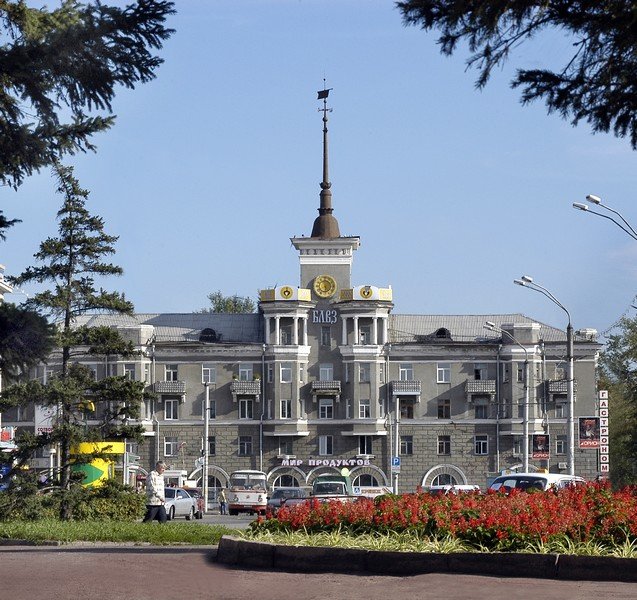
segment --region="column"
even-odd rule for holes
[[[276,345],[280,345],[280,318],[279,316],[275,316],[275,343]]]
[[[342,345],[347,345],[347,318],[343,315],[341,319],[342,323]]]
[[[269,345],[270,343],[270,317],[266,315],[265,320],[265,343]]]
[[[383,336],[382,343],[384,344],[388,343],[389,340],[388,335],[388,316],[386,316],[382,319],[383,327]]]
[[[371,344],[376,345],[378,344],[378,334],[377,330],[378,320],[376,316],[375,315],[372,319],[373,323],[372,324],[372,335]]]
[[[308,320],[307,316],[302,318],[303,328],[303,345],[307,346],[308,344]]]
[[[298,316],[294,316],[293,319],[293,337],[292,341],[293,345],[298,345],[299,340],[298,331]]]
[[[358,320],[358,316],[354,316],[353,318],[354,330],[354,338],[353,343],[356,345],[360,344],[359,343],[359,335]]]

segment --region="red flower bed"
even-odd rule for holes
[[[553,491],[528,493],[515,490],[507,495],[498,492],[483,494],[434,495],[423,493],[384,496],[371,500],[362,498],[350,503],[335,501],[321,503],[316,500],[286,508],[281,508],[277,515],[259,523],[256,528],[271,530],[305,530],[309,532],[330,531],[335,529],[356,534],[393,531],[414,531],[425,536],[436,538],[452,537],[479,546],[491,549],[517,549],[530,542],[546,542],[566,538],[574,542],[586,542],[621,543],[627,540],[637,540],[637,487],[614,491],[606,484],[590,484]]]

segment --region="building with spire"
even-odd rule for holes
[[[227,486],[230,473],[238,469],[264,470],[271,486],[309,486],[318,474],[349,468],[355,487],[388,487],[400,493],[447,483],[485,485],[504,470],[539,469],[568,473],[566,332],[521,314],[455,315],[394,315],[392,286],[374,281],[357,282],[353,275],[354,252],[360,248],[360,237],[342,237],[334,211],[328,165],[328,90],[323,90],[323,171],[318,212],[309,237],[291,237],[300,265],[300,280],[260,291],[258,314],[137,314],[130,316],[89,315],[78,318],[78,325],[108,325],[116,328],[142,352],[137,360],[96,357],[92,366],[97,378],[117,374],[144,381],[157,396],[144,405],[145,444],[128,448],[141,459],[135,469],[143,475],[160,458],[201,483],[207,458],[207,478],[212,491]],[[574,336],[576,416],[597,416],[595,366],[599,346],[591,329]],[[574,449],[574,473],[593,479],[603,470],[597,448]],[[4,417],[14,426],[39,429],[37,408],[27,419]],[[535,436],[550,440],[549,452],[534,451]],[[55,368],[54,360],[35,374],[44,381]],[[486,330],[486,321],[496,325]]]

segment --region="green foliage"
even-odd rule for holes
[[[208,295],[211,306],[200,311],[202,313],[254,313],[256,310],[256,304],[250,297],[241,297],[237,295],[230,296],[226,296],[219,290]]]
[[[46,319],[33,310],[7,303],[0,303],[0,370],[7,381],[16,380],[39,362],[44,360],[52,350],[54,337],[54,327],[48,323]]]
[[[578,2],[566,2],[562,0],[480,0],[404,0],[396,3],[407,25],[417,25],[426,30],[438,29],[441,35],[437,40],[443,54],[452,55],[463,41],[471,53],[467,61],[468,67],[478,67],[479,73],[476,85],[481,88],[486,84],[494,68],[502,66],[514,48],[548,30],[556,30],[573,41],[573,52],[562,67],[552,71],[545,69],[518,69],[511,86],[522,88],[522,103],[543,99],[551,113],[555,111],[575,125],[582,120],[587,121],[595,132],[613,131],[617,137],[628,136],[633,149],[637,149],[637,95],[634,84],[634,77],[637,70],[637,29],[635,25],[635,3],[631,0],[586,0]]]
[[[611,335],[605,349],[600,358],[600,387],[609,391],[610,420],[610,448],[611,480],[615,486],[637,484],[637,319],[623,318],[619,323],[615,334]]]
[[[21,0],[0,0],[0,73],[0,183],[17,188],[26,177],[66,155],[95,149],[90,140],[95,133],[108,129],[113,125],[112,104],[116,89],[122,87],[133,88],[138,84],[152,80],[162,60],[154,54],[174,31],[165,27],[166,18],[174,13],[173,2],[161,0],[138,0],[122,8],[96,1],[61,0],[57,9],[33,8]],[[87,115],[98,110],[105,114]]]
[[[99,520],[125,522],[131,522],[139,519],[143,516],[145,508],[145,497],[129,487],[112,480],[106,481],[102,487],[85,488],[80,485],[73,485],[68,491],[58,488],[54,488],[44,493],[37,492],[37,486],[28,484],[25,477],[21,477],[8,491],[0,494],[0,521],[54,519],[59,515],[63,502],[69,507],[70,519],[78,521]]]

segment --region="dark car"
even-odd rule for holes
[[[281,487],[275,489],[269,498],[267,504],[267,509],[276,515],[277,510],[290,499],[294,501],[295,503],[300,500],[306,499],[309,497],[308,493],[305,489],[298,487]]]

